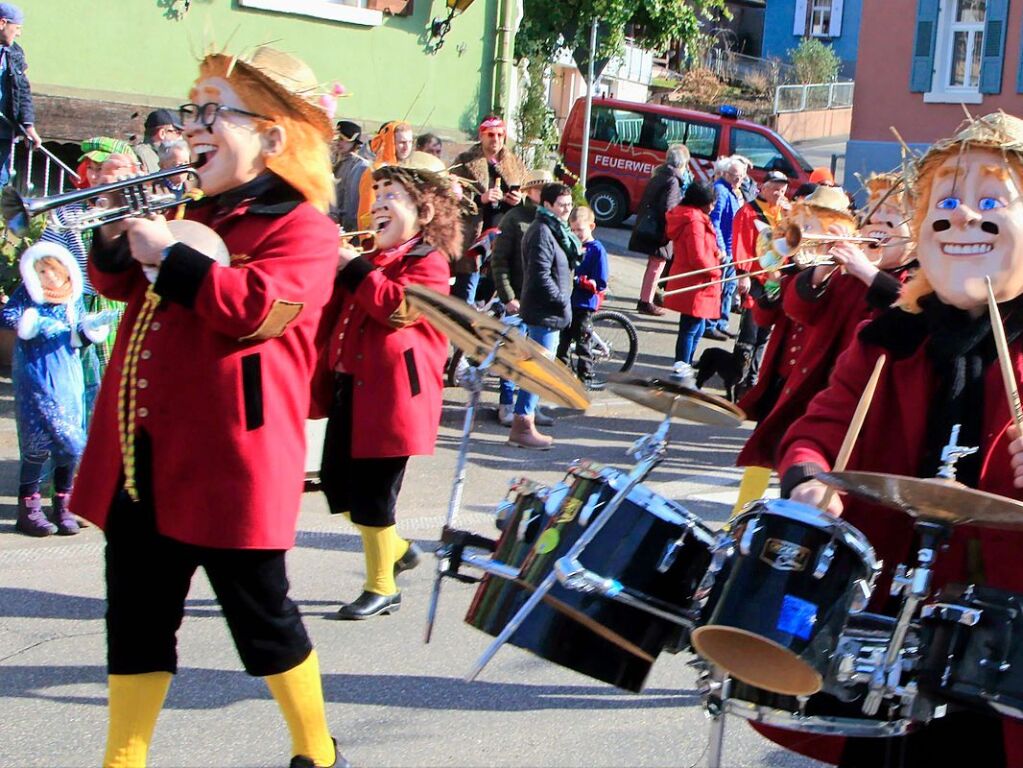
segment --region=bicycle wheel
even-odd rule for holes
[[[594,313],[592,318],[593,330],[591,345],[594,373],[601,377],[614,372],[626,372],[634,365],[638,352],[638,336],[634,325],[626,315],[614,310],[602,310]]]

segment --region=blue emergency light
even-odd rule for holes
[[[722,104],[719,108],[719,115],[726,118],[738,119],[740,115],[740,108],[733,105]]]

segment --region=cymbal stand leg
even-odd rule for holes
[[[470,366],[464,378],[464,385],[470,392],[469,402],[466,407],[463,423],[463,429],[456,462],[455,472],[444,528],[452,527],[460,507],[466,471],[468,448],[476,411],[478,407],[485,373],[496,357],[497,351],[503,343],[502,337],[494,345],[487,357],[477,366]],[[430,643],[438,605],[446,559],[438,556],[423,642]]]
[[[639,460],[627,476],[627,480],[583,533],[558,561],[570,561],[576,559],[609,520],[633,490],[665,456],[668,444],[667,435],[671,420],[670,411],[653,435],[642,437],[633,447],[633,452]],[[468,681],[475,680],[501,647],[506,643],[534,609],[543,599],[557,581],[557,568],[551,570],[525,603],[484,651],[466,677]]]
[[[723,768],[723,758],[726,712],[725,703],[729,695],[730,683],[730,678],[715,666],[712,672],[712,679],[719,686],[716,695],[712,692],[706,703],[707,714],[711,719],[711,725],[709,733],[707,768]]]
[[[919,518],[914,526],[919,537],[916,566],[909,571],[901,565],[893,580],[891,592],[893,596],[903,591],[904,598],[880,674],[874,675],[862,707],[864,713],[872,716],[877,713],[885,695],[890,689],[889,681],[902,652],[906,635],[919,604],[929,595],[937,552],[950,533],[950,528],[947,524]]]

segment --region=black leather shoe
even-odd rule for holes
[[[398,612],[401,604],[401,592],[389,596],[381,595],[365,590],[356,600],[342,607],[332,618],[339,620],[364,620],[381,614],[385,615]]]
[[[716,328],[709,328],[703,332],[703,337],[720,341],[724,341],[730,339],[727,334]]]
[[[337,740],[332,738],[335,752],[335,761],[330,765],[325,768],[351,768],[351,764],[337,749]],[[299,755],[293,757],[289,764],[289,768],[316,768],[314,761],[305,756]]]
[[[416,568],[420,563],[423,552],[419,546],[410,540],[408,550],[394,565],[394,576],[396,577],[401,573]]]

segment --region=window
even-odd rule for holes
[[[809,36],[831,38],[839,37],[841,33],[844,0],[796,0],[793,19],[793,34],[799,37]]]
[[[770,138],[760,133],[733,127],[731,131],[731,149],[730,154],[739,154],[749,159],[755,168],[766,171],[779,170],[791,177],[795,174],[790,162]]]
[[[365,0],[239,0],[239,6],[255,9],[300,15],[367,26],[380,26],[383,22],[383,12],[373,8],[375,4]]]
[[[693,157],[716,158],[719,128],[713,125],[688,121],[654,113],[641,113],[635,111],[594,106],[591,118],[591,140],[630,146],[665,152],[670,144],[684,143]]]
[[[981,103],[980,87],[984,50],[986,17],[988,0],[952,0],[942,5],[938,23],[931,87],[924,101]]]
[[[820,37],[829,36],[830,32],[832,11],[832,0],[811,0],[809,4],[809,34],[813,36]]]

